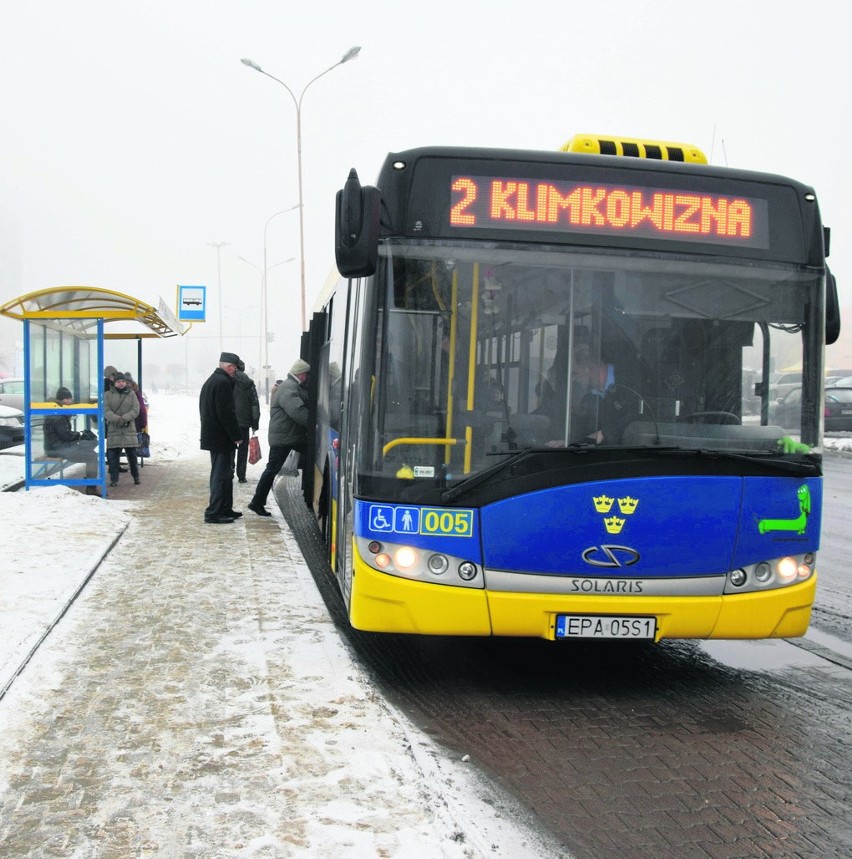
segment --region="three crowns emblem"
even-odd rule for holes
[[[627,496],[617,499],[618,509],[623,518],[635,513],[640,499]],[[592,497],[593,502],[596,512],[607,515],[612,509],[616,499],[605,495]],[[627,520],[616,515],[612,515],[603,519],[606,531],[611,534],[620,534]]]

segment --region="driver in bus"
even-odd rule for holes
[[[620,444],[627,424],[635,417],[635,404],[631,401],[629,389],[617,387],[615,366],[604,358],[593,355],[583,346],[575,357],[572,367],[570,444]],[[564,439],[554,439],[546,443],[547,447],[561,447],[565,445]]]

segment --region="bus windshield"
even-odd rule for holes
[[[709,449],[759,456],[820,449],[819,375],[806,369],[817,366],[822,333],[822,272],[794,265],[562,247],[391,240],[382,243],[374,293],[378,306],[378,336],[365,349],[361,372],[372,376],[362,395],[364,421],[358,468],[361,474],[452,486],[522,450],[572,447]],[[782,373],[799,375],[801,409],[783,409],[772,383]]]

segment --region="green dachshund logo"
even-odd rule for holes
[[[800,514],[797,518],[787,519],[759,519],[758,524],[758,529],[761,534],[781,531],[794,532],[801,535],[805,533],[808,517],[811,511],[811,499],[809,489],[805,484],[796,489]]]

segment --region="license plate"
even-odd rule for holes
[[[558,615],[556,619],[556,638],[607,639],[654,639],[656,631],[656,617],[582,615]]]

